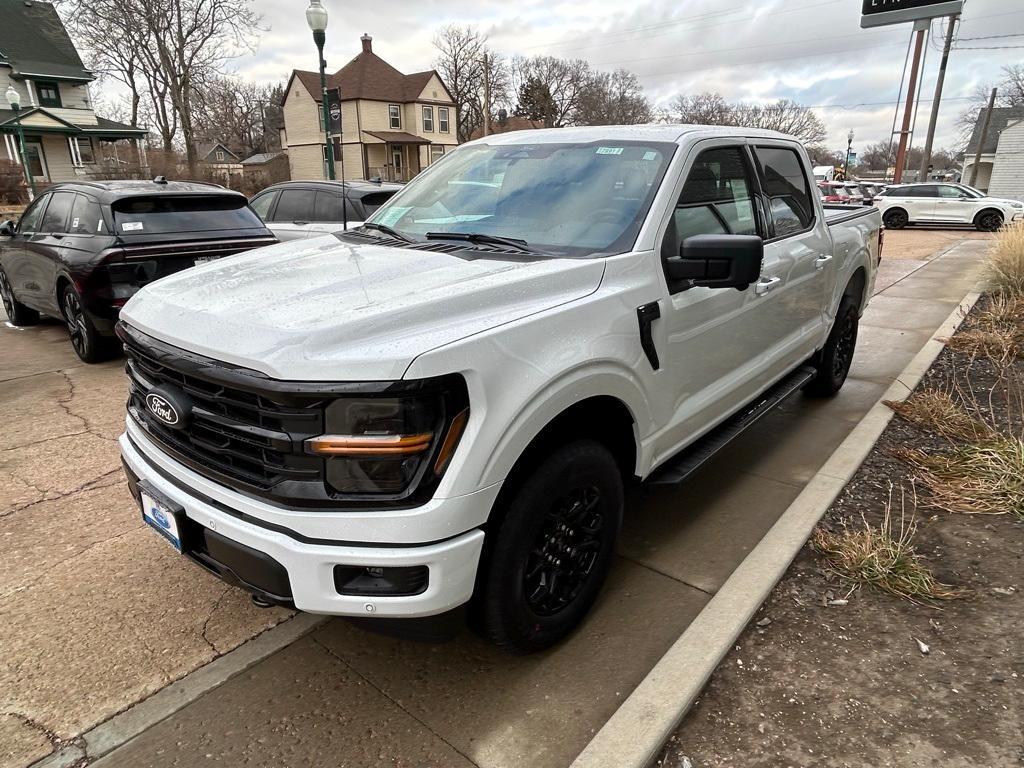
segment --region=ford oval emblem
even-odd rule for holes
[[[154,519],[159,525],[165,529],[169,529],[170,526],[169,521],[165,513],[158,507],[154,506],[151,511]]]
[[[148,409],[153,416],[166,425],[173,427],[178,425],[181,421],[182,416],[171,402],[166,398],[155,392],[152,392],[147,395],[145,400]]]

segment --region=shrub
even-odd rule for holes
[[[996,237],[994,246],[988,262],[988,279],[990,290],[994,293],[1017,297],[1024,297],[1024,222],[1017,222],[1003,228]]]

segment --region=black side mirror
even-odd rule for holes
[[[10,219],[0,223],[0,236],[11,237],[15,235],[15,224]]]
[[[760,236],[738,235],[696,235],[686,238],[681,244],[679,257],[666,259],[666,269],[669,279],[675,282],[690,281],[693,286],[716,288],[734,287],[741,290],[758,280],[762,267],[764,244]]]

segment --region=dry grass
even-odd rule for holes
[[[995,244],[988,263],[988,280],[990,289],[993,293],[1016,297],[1024,296],[1024,222],[1017,222],[1003,228],[995,238]]]
[[[1012,514],[1024,520],[1024,444],[1017,438],[1000,435],[978,442],[969,442],[956,446],[949,453],[931,454],[913,448],[898,448],[894,454],[917,470],[919,481],[930,491],[930,504],[945,511],[971,514]]]
[[[1024,296],[1004,294],[992,294],[986,305],[972,316],[970,326],[945,341],[948,346],[973,358],[987,358],[1002,370],[1017,358],[1024,357]]]
[[[905,501],[902,492],[898,528],[892,512],[892,495],[890,487],[890,499],[886,505],[882,523],[877,527],[870,525],[862,514],[861,525],[856,528],[845,526],[841,532],[836,533],[820,528],[816,529],[811,539],[812,545],[827,561],[831,569],[839,576],[858,585],[869,585],[916,603],[933,600],[947,600],[963,597],[969,594],[968,590],[939,582],[916,552],[912,542],[917,524],[914,514],[907,515]]]
[[[986,423],[968,413],[953,397],[950,393],[934,389],[925,389],[916,392],[904,401],[883,401],[886,405],[906,420],[920,428],[933,431],[951,441],[974,441],[991,439],[995,431]]]

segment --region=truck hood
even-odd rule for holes
[[[121,320],[165,342],[198,354],[259,371],[273,378],[289,380],[399,380],[417,355],[452,342],[589,295],[598,288],[604,271],[604,260],[528,259],[470,251],[450,253],[342,242],[331,234],[321,237],[278,244],[212,262],[157,281],[139,291],[122,309]]]

